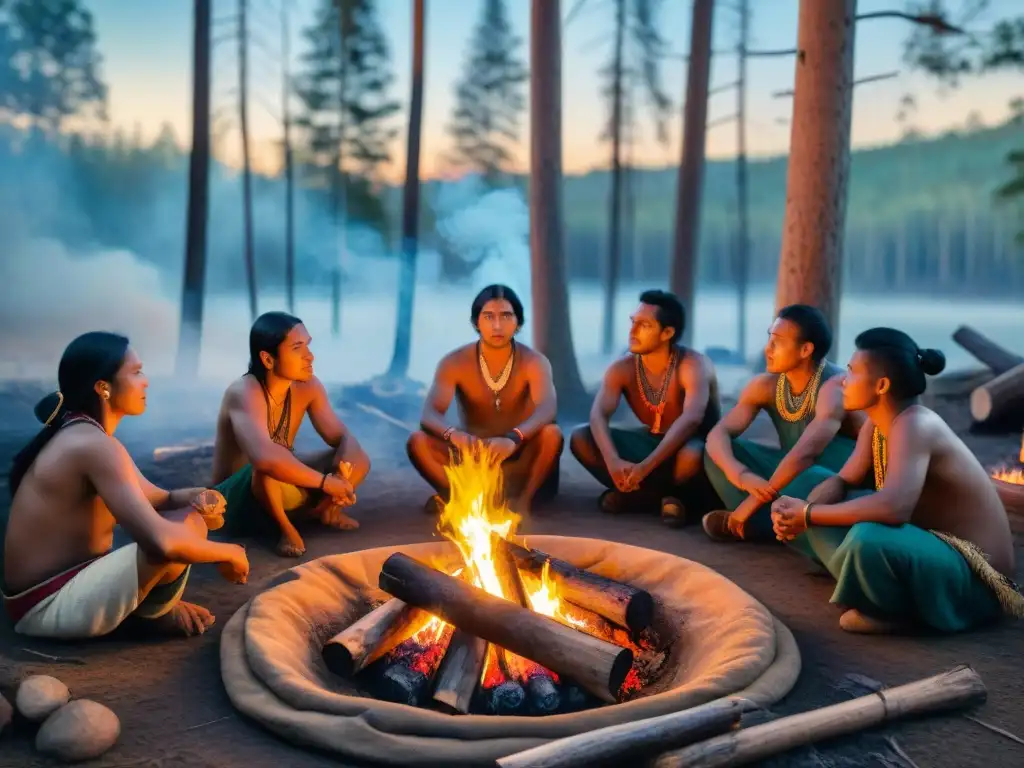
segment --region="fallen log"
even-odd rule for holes
[[[650,594],[644,590],[580,569],[567,562],[509,540],[502,540],[500,546],[506,549],[520,569],[539,578],[546,562],[549,567],[549,574],[558,588],[560,596],[565,600],[595,613],[614,623],[638,633],[649,627],[653,620],[654,601]]]
[[[952,335],[953,340],[981,362],[992,370],[997,376],[1023,363],[1024,358],[1007,350],[968,326],[960,326]]]
[[[1002,421],[1008,422],[1008,426],[1015,427],[1024,414],[1024,362],[973,390],[970,399],[970,408],[973,419],[980,424],[992,424]]]
[[[703,705],[665,715],[603,728],[550,742],[497,760],[498,768],[574,768],[578,766],[607,765],[641,765],[644,760],[665,750],[678,748],[726,732],[738,722],[742,713],[745,700],[731,697],[716,700]]]
[[[968,665],[938,675],[834,705],[794,715],[713,738],[663,755],[654,762],[654,768],[730,768],[751,763],[808,744],[857,732],[882,723],[913,716],[933,713],[980,703],[986,698],[986,689],[979,675]]]
[[[505,716],[521,714],[525,708],[526,697],[525,688],[514,680],[508,680],[491,689],[488,710],[496,715],[501,715]]]
[[[456,627],[547,668],[560,676],[569,678],[605,702],[616,703],[616,695],[632,665],[633,651],[569,628],[555,620],[514,604],[417,561],[401,553],[395,553],[383,563],[379,577],[380,588],[397,598],[431,613]]]
[[[350,677],[389,652],[408,639],[429,622],[431,616],[422,610],[407,605],[399,600],[391,599],[374,609],[326,642],[322,651],[322,656],[329,670],[343,677]]]
[[[454,713],[469,714],[474,693],[481,679],[486,658],[488,645],[487,641],[457,629],[449,645],[447,652],[438,670],[433,699],[445,709]]]
[[[429,677],[422,672],[400,663],[393,663],[385,670],[382,680],[378,685],[378,698],[387,701],[418,707],[426,692],[429,684]]]

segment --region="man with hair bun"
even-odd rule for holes
[[[440,515],[448,499],[449,487],[445,469],[453,455],[459,457],[465,451],[485,450],[503,467],[504,485],[512,510],[526,514],[534,502],[552,498],[558,490],[558,465],[564,438],[556,423],[557,401],[548,358],[515,339],[525,321],[522,302],[512,288],[494,283],[482,289],[471,304],[470,321],[479,338],[452,351],[439,362],[422,410],[421,428],[410,435],[406,449],[412,465],[435,491],[424,507],[429,514]],[[454,401],[460,412],[456,424],[447,423],[447,414]]]
[[[965,630],[1004,616],[1024,617],[1024,597],[1011,579],[1015,571],[1014,543],[1005,509],[984,467],[941,417],[918,402],[926,386],[925,375],[936,375],[946,367],[941,351],[921,348],[905,333],[890,328],[873,328],[859,335],[841,388],[845,409],[863,411],[867,417],[852,455],[838,474],[818,484],[805,501],[783,495],[771,506],[775,535],[824,566],[838,582],[831,601],[845,608],[839,624],[849,632],[886,633],[918,625],[945,633]]]
[[[782,308],[771,326],[765,350],[767,373],[756,376],[743,388],[736,406],[712,429],[707,439],[705,467],[709,479],[726,507],[709,513],[703,519],[704,530],[712,539],[724,541],[773,539],[769,504],[782,493],[803,499],[819,482],[839,471],[852,451],[864,416],[843,409],[841,388],[842,368],[826,360],[832,344],[832,332],[826,319],[817,308],[798,304]],[[780,449],[770,448],[740,437],[762,410],[768,414],[779,438]]]
[[[225,500],[216,492],[200,488],[165,490],[154,485],[141,474],[115,433],[122,420],[145,412],[148,383],[140,358],[123,335],[93,331],[75,338],[63,352],[58,371],[59,389],[36,405],[35,414],[44,427],[15,457],[10,473],[11,508],[3,538],[3,604],[17,634],[68,640],[105,636],[127,621],[159,632],[180,635],[203,634],[215,621],[208,609],[182,600],[192,564],[215,563],[226,580],[245,583],[250,565],[241,546],[207,540],[207,531],[219,527]],[[114,529],[118,524],[133,540],[124,546],[114,546]]]

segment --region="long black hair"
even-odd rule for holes
[[[294,327],[303,323],[300,319],[292,315],[282,312],[275,311],[264,313],[258,317],[250,330],[249,341],[250,358],[247,372],[264,385],[266,381],[267,370],[261,359],[261,353],[266,352],[274,357],[278,356],[280,346]]]
[[[9,485],[12,500],[24,476],[42,450],[59,430],[64,414],[81,413],[100,421],[102,414],[100,395],[94,390],[98,381],[112,382],[124,362],[129,344],[128,337],[108,332],[89,332],[78,337],[69,344],[61,357],[58,370],[58,391],[47,395],[35,405],[34,415],[45,426],[14,458],[9,476]]]
[[[485,305],[491,300],[507,300],[511,306],[517,321],[517,325],[520,330],[525,323],[524,307],[522,302],[514,290],[507,286],[500,284],[492,284],[482,289],[473,300],[471,307],[471,324],[479,331],[479,317]]]
[[[884,376],[889,378],[891,395],[900,400],[907,400],[921,395],[926,389],[925,375],[937,375],[945,368],[946,360],[944,354],[937,349],[921,348],[906,333],[892,328],[878,327],[864,331],[855,338],[855,346],[868,354],[873,362],[878,365]]]

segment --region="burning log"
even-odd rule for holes
[[[661,756],[654,764],[656,768],[729,768],[754,762],[803,745],[854,733],[879,724],[907,717],[965,707],[985,700],[986,694],[984,683],[972,668],[964,666],[945,673],[834,705],[794,715],[713,738]]]
[[[739,721],[743,708],[744,700],[737,698],[722,698],[699,706],[665,715],[603,728],[550,742],[497,760],[497,768],[571,768],[575,766],[642,764],[646,758],[662,751],[692,744],[697,741],[724,733]]]
[[[632,665],[632,651],[569,628],[555,620],[521,607],[419,562],[400,552],[388,558],[382,566],[379,581],[380,588],[407,603],[430,612],[456,627],[542,665],[560,675],[572,679],[589,692],[608,703],[616,703],[616,695]]]
[[[554,558],[539,550],[533,550],[507,540],[501,540],[499,547],[506,549],[521,569],[539,577],[546,562],[549,566],[549,573],[563,599],[597,614],[636,633],[648,628],[653,620],[653,599],[647,591],[578,568],[565,561]]]
[[[1004,422],[1015,428],[1024,416],[1024,362],[1002,373],[990,381],[974,390],[971,395],[970,402],[971,414],[975,421],[982,424],[993,424],[999,422]]]
[[[480,681],[487,656],[488,642],[461,630],[457,630],[452,638],[447,652],[437,673],[437,681],[432,698],[447,710],[463,714],[469,713],[474,693]]]
[[[1024,357],[1019,356],[1007,350],[968,326],[961,326],[952,335],[953,340],[990,369],[998,376],[1023,363]]]
[[[407,640],[430,621],[430,615],[399,600],[391,599],[379,606],[327,641],[322,651],[323,658],[328,668],[334,673],[344,677],[351,677]]]

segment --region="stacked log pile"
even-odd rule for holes
[[[1024,425],[1024,357],[1002,347],[968,326],[961,326],[953,335],[953,340],[992,371],[992,377],[972,389],[970,396],[970,412],[976,424],[992,431],[1003,432],[1019,431]]]

